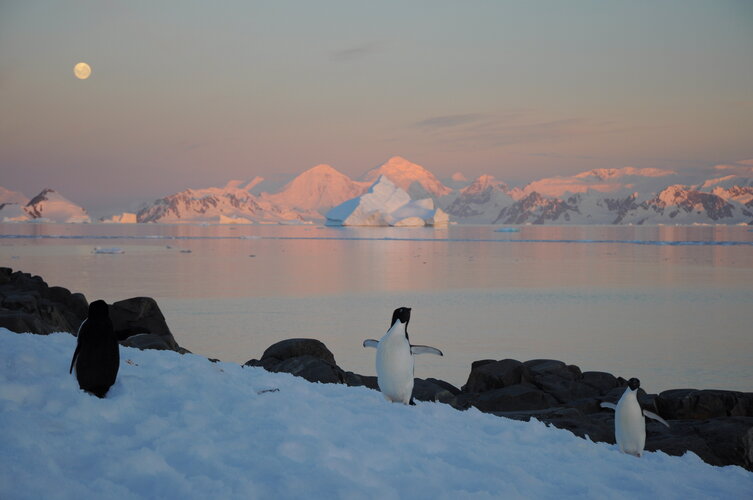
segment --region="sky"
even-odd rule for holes
[[[268,178],[279,182],[323,162],[354,178],[398,154],[445,178],[459,171],[469,178],[488,173],[513,186],[552,175],[569,175],[592,168],[653,167],[688,172],[753,158],[753,2],[720,0],[614,1],[380,1],[165,1],[0,0],[0,186],[32,196],[47,186],[91,210],[124,209],[185,189],[224,185],[230,179]],[[80,60],[92,65],[91,78],[76,80],[72,69]]]

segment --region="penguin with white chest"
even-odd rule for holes
[[[414,382],[414,364],[413,355],[428,353],[443,356],[441,351],[433,347],[410,344],[407,329],[410,318],[411,309],[406,307],[400,307],[393,312],[391,326],[385,335],[378,341],[374,339],[368,339],[363,342],[363,347],[373,347],[377,349],[376,360],[376,367],[378,383],[381,392],[388,401],[412,404],[412,394]]]
[[[109,314],[109,306],[102,300],[96,300],[89,305],[88,316],[81,325],[77,334],[77,345],[71,361],[70,372],[76,371],[76,377],[81,389],[93,394],[102,399],[115,382],[119,368],[119,345]]]
[[[659,416],[647,410],[642,409],[637,398],[637,392],[640,386],[640,381],[636,378],[631,378],[628,382],[628,387],[616,405],[606,402],[601,402],[601,407],[613,409],[615,413],[615,438],[621,452],[639,457],[641,456],[645,446],[646,437],[645,422],[644,416],[656,420],[669,427],[668,423]]]

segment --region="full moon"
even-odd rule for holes
[[[74,67],[74,75],[79,79],[84,80],[88,78],[91,74],[91,67],[87,63],[83,62],[78,62]]]

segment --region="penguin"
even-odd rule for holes
[[[377,349],[376,360],[377,381],[381,392],[388,401],[413,405],[412,394],[414,382],[414,364],[413,355],[422,354],[431,354],[443,356],[442,352],[437,348],[421,345],[410,345],[407,327],[410,318],[411,308],[401,307],[394,310],[390,327],[384,336],[378,341],[374,339],[368,339],[363,342],[363,347],[373,347]]]
[[[71,362],[69,373],[72,373],[75,367],[77,381],[81,389],[97,396],[102,399],[115,382],[119,368],[119,346],[109,314],[109,306],[102,300],[97,300],[89,305],[88,316],[81,325],[77,334],[77,344]]]
[[[630,378],[627,388],[616,405],[606,402],[601,402],[601,407],[615,410],[615,438],[621,452],[639,457],[641,456],[645,445],[646,435],[644,416],[656,420],[669,427],[668,423],[662,418],[654,413],[647,410],[642,410],[637,398],[637,392],[640,387],[640,381],[636,378]]]

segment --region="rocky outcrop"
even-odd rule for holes
[[[474,362],[465,385],[459,389],[444,381],[436,379],[415,379],[413,395],[414,400],[442,402],[461,410],[473,408],[502,417],[528,421],[533,418],[591,440],[614,443],[614,412],[600,408],[600,402],[617,402],[627,388],[627,380],[609,373],[594,371],[582,372],[579,367],[556,360],[539,359],[522,362],[514,359],[493,360],[487,359]],[[753,393],[717,390],[678,389],[663,392],[658,395],[639,390],[638,399],[643,408],[658,414],[670,422],[670,430],[653,420],[647,420],[647,451],[659,450],[672,455],[681,455],[690,450],[712,465],[739,465],[753,471]],[[291,373],[313,382],[346,384],[352,386],[365,386],[378,391],[376,377],[346,372],[338,367],[332,354],[323,343],[313,339],[290,339],[276,344],[267,349],[260,360],[250,360],[246,365],[263,367],[270,371]]]
[[[47,334],[55,332],[68,332],[75,335],[88,313],[88,303],[84,295],[79,293],[71,293],[68,289],[57,286],[50,287],[42,278],[8,268],[0,268],[0,326],[19,333]],[[136,297],[116,302],[110,305],[110,315],[116,335],[122,345],[144,349],[154,349],[171,350],[183,353],[189,352],[180,347],[166,324],[165,319],[155,300],[148,297]]]
[[[88,304],[83,294],[71,292],[64,288],[55,286],[51,287],[40,277],[3,267],[0,271],[0,325],[12,331],[45,334],[62,331],[75,333],[87,314]]]

